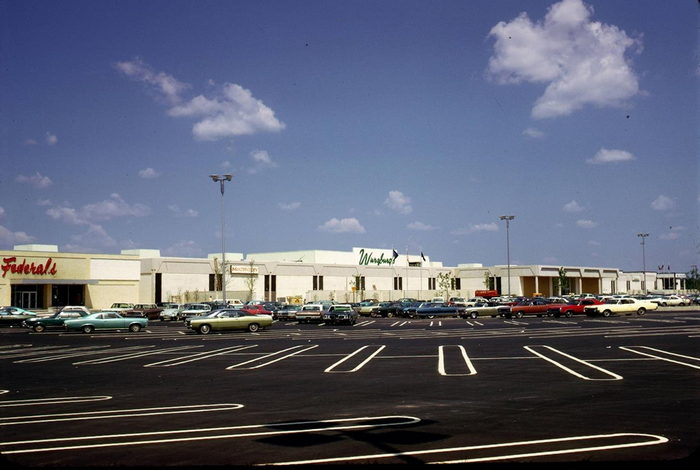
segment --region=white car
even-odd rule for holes
[[[159,313],[159,318],[161,321],[176,320],[178,317],[178,312],[183,308],[184,304],[172,303],[163,304],[163,310]]]
[[[122,312],[124,311],[133,309],[135,305],[132,303],[113,303],[108,309],[104,309],[105,311],[116,312]]]
[[[211,306],[207,304],[192,303],[190,304],[184,304],[177,314],[177,319],[181,319],[185,320],[189,317],[205,315],[211,312]]]
[[[601,315],[606,317],[617,314],[632,314],[643,315],[648,311],[654,310],[658,309],[658,304],[646,300],[642,300],[631,298],[623,298],[621,299],[612,299],[606,300],[604,304],[586,307],[584,311],[587,315]]]
[[[649,301],[656,303],[660,306],[681,306],[690,305],[689,299],[686,299],[677,295],[668,295],[666,296],[662,296],[650,299]]]

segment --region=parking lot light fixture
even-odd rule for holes
[[[647,233],[638,233],[637,236],[641,238],[641,242],[643,255],[643,270],[642,287],[646,295],[648,292],[647,287],[646,272],[645,249],[645,239],[650,235]]]
[[[224,226],[225,228],[224,205],[224,183],[233,179],[233,175],[229,174],[219,175],[213,174],[208,176],[212,179],[212,181],[220,183],[221,203],[221,236],[222,252],[221,275],[222,300],[225,305],[226,303],[226,284],[225,275],[226,271],[225,250],[225,233]]]
[[[509,225],[510,221],[516,217],[512,215],[504,215],[499,217],[501,221],[502,220],[506,220],[507,244],[507,264],[508,286],[508,296],[511,297],[511,288],[510,281],[511,283],[510,266],[510,251],[509,244],[510,246],[509,239]]]

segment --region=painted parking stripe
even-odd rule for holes
[[[110,346],[85,347],[81,348],[73,348],[68,351],[71,351],[64,354],[57,354],[46,357],[32,358],[15,361],[13,363],[32,363],[47,362],[69,358],[78,356],[85,357],[86,353],[99,354],[107,353],[112,354],[119,352],[139,350],[143,350],[145,348],[152,348],[155,346],[151,345],[149,346],[136,346],[113,349],[110,349]]]
[[[114,447],[200,441],[207,440],[253,437],[259,438],[268,436],[335,431],[363,430],[395,426],[412,425],[421,422],[419,418],[411,416],[390,415],[386,416],[349,418],[309,421],[274,423],[208,428],[202,428],[136,433],[104,435],[95,435],[8,442],[0,442],[0,446],[11,448],[2,450],[1,454],[18,454]],[[38,444],[59,444],[51,447],[42,447]],[[27,448],[11,449],[19,446],[28,446]],[[108,441],[103,443],[93,443],[99,440]]]
[[[368,345],[360,348],[327,368],[324,372],[329,373],[352,373],[358,371],[382,351],[386,347],[385,345],[377,346]],[[348,368],[354,364],[356,364],[354,368]],[[359,363],[353,362],[357,360],[361,361]],[[340,365],[346,366],[341,369]]]
[[[430,461],[425,463],[453,463],[486,462],[522,459],[527,458],[590,452],[601,452],[617,449],[665,444],[669,438],[657,435],[637,433],[615,433],[613,434],[589,435],[495,444],[432,449],[400,452],[336,457],[321,459],[268,463],[262,465],[304,465],[313,464],[346,463],[366,460],[376,463],[377,460],[408,456],[415,456],[452,453],[459,452],[478,452],[479,456],[454,460]],[[483,451],[496,451],[495,455],[483,456]],[[530,446],[537,447],[541,450],[531,451],[525,451]],[[595,445],[591,445],[589,441],[600,441]],[[569,448],[561,448],[561,444],[568,444]],[[553,449],[547,449],[546,445],[552,445]]]
[[[438,371],[440,375],[447,376],[465,376],[476,375],[477,372],[468,356],[464,347],[460,345],[441,345],[438,349]],[[447,353],[447,351],[452,351],[456,349],[459,354],[460,352],[460,360],[454,360],[454,352]],[[450,367],[450,371],[447,370],[446,365],[449,361]],[[466,371],[464,368],[466,365]]]
[[[226,368],[226,370],[241,369],[253,369],[260,368],[304,352],[318,347],[318,345],[313,345],[308,347],[300,346],[296,346],[279,351],[268,354],[264,356],[230,366]],[[262,363],[253,366],[243,367],[258,362],[262,362]],[[293,351],[288,354],[283,354],[289,351]],[[277,357],[268,361],[266,359]]]
[[[243,408],[243,404],[235,404],[225,403],[223,404],[207,404],[165,407],[139,408],[115,410],[107,410],[88,412],[66,413],[55,414],[33,415],[9,417],[0,418],[0,426],[35,424],[41,424],[51,422],[55,422],[89,420],[152,416],[157,416],[177,414],[211,412],[217,412],[233,410]]]
[[[212,351],[208,351],[182,357],[173,358],[162,361],[144,365],[144,367],[171,367],[201,360],[229,353],[257,347],[257,345],[251,345],[249,346],[236,346],[218,349]]]
[[[524,348],[539,357],[581,379],[593,381],[618,380],[622,380],[624,377],[594,365],[589,362],[579,359],[549,346],[542,345],[540,346],[524,346]],[[535,349],[535,348],[545,351],[543,353]],[[592,376],[597,372],[601,373],[596,376]],[[552,358],[556,356],[556,360]]]
[[[73,403],[109,400],[113,398],[110,396],[79,396],[77,397],[62,397],[42,398],[30,399],[16,400],[0,401],[0,407],[11,407],[32,406],[51,405],[69,403]]]
[[[135,352],[130,354],[126,354],[113,357],[75,362],[73,365],[102,364],[123,361],[135,358],[183,350],[203,347],[203,345],[191,345],[189,346],[184,346],[169,348],[151,350],[144,352]]]
[[[630,352],[660,360],[677,364],[697,369],[700,369],[700,358],[678,354],[653,348],[645,346],[634,346],[628,347],[620,346],[619,348]],[[648,351],[652,351],[657,354],[640,351],[637,349],[642,349]],[[684,361],[678,360],[678,358],[686,360]]]

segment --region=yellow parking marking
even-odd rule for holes
[[[594,365],[589,362],[579,359],[549,346],[541,345],[532,347],[528,346],[524,346],[524,348],[539,357],[570,373],[575,376],[585,380],[595,381],[614,380],[622,380],[624,377]],[[562,362],[554,360],[546,355],[535,350],[536,347],[538,348],[542,348],[559,356],[569,360],[569,365],[564,365]],[[580,370],[584,370],[587,372],[591,369],[602,373],[605,378],[595,378],[576,371],[571,367],[577,367],[579,366],[585,366]]]

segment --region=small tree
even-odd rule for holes
[[[693,265],[692,269],[686,274],[686,290],[692,290],[696,291],[700,290],[700,274],[697,266]]]
[[[251,259],[249,262],[249,274],[245,282],[248,289],[248,299],[249,301],[253,300],[255,286],[257,279],[257,275],[254,271],[254,260]]]
[[[555,286],[559,293],[559,295],[564,295],[569,293],[570,283],[570,279],[566,275],[566,271],[564,267],[560,267],[558,271],[558,277],[554,281]]]
[[[453,284],[453,278],[451,273],[439,273],[438,276],[437,283],[440,291],[444,293],[444,299],[447,300],[450,296],[450,290]]]

